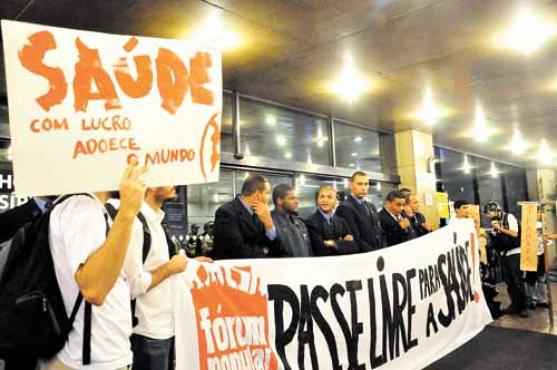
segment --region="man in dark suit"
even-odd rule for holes
[[[321,186],[316,196],[317,210],[306,220],[306,224],[310,237],[314,255],[319,256],[325,256],[358,253],[359,249],[352,236],[345,220],[335,214],[334,210],[337,203],[336,194],[336,190],[332,187],[328,185]]]
[[[411,226],[416,232],[416,237],[420,237],[432,231],[432,227],[426,220],[425,216],[419,212],[420,204],[417,195],[414,193],[410,193],[406,198],[406,203],[404,215],[410,220]]]
[[[369,182],[369,178],[363,171],[357,171],[351,176],[350,183],[351,194],[340,205],[336,211],[337,215],[345,219],[349,225],[350,231],[361,252],[371,251],[385,247],[382,228],[375,206],[364,199],[368,196]]]
[[[214,232],[214,247],[210,254],[213,259],[260,258],[283,255],[277,239],[277,231],[274,225],[268,205],[270,198],[271,187],[266,178],[260,175],[252,175],[246,179],[242,187],[241,194],[232,201],[221,206],[215,213]]]
[[[386,240],[387,246],[392,246],[409,240],[410,236],[410,221],[401,215],[405,204],[404,194],[399,191],[392,191],[387,195],[383,210],[379,211],[379,215]]]
[[[302,219],[298,216],[297,211],[299,205],[299,201],[293,187],[288,184],[278,184],[273,191],[273,201],[275,208],[271,213],[274,225],[277,229],[278,237],[281,248],[289,257],[307,257],[312,256],[312,249],[308,231]]]

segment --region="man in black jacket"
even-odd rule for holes
[[[432,227],[426,220],[425,216],[419,212],[420,204],[417,196],[415,193],[411,193],[406,197],[406,201],[405,215],[411,222],[411,226],[415,231],[418,237],[422,236],[432,231]],[[407,208],[409,212],[406,212]]]
[[[369,184],[369,178],[363,171],[357,171],[352,176],[350,182],[351,194],[340,205],[335,213],[346,220],[349,226],[350,232],[353,236],[355,241],[358,245],[361,252],[371,251],[385,247],[382,228],[376,208],[370,203],[365,200],[368,194]]]
[[[359,249],[350,232],[346,221],[334,213],[334,210],[337,203],[336,190],[327,184],[321,187],[316,195],[317,210],[306,220],[306,225],[310,235],[311,243],[314,254],[318,256],[325,256],[358,253]]]
[[[297,214],[297,210],[299,206],[299,201],[292,186],[288,184],[278,184],[273,191],[273,201],[275,208],[271,213],[273,222],[277,229],[278,237],[281,248],[289,257],[308,257],[313,255],[308,231],[303,221]]]
[[[282,255],[277,237],[277,231],[274,225],[268,206],[271,188],[270,184],[265,177],[258,175],[252,175],[246,179],[242,187],[241,194],[232,201],[221,206],[215,213],[214,232],[214,247],[210,254],[213,259],[260,258]]]
[[[409,240],[410,221],[402,216],[402,211],[405,204],[404,194],[399,191],[392,191],[387,195],[384,207],[379,213],[379,215],[386,240],[387,246],[392,246]]]

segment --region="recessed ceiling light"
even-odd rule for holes
[[[487,123],[486,117],[482,107],[479,103],[476,103],[474,118],[474,122],[473,135],[474,139],[478,142],[487,142],[492,131],[488,128]]]
[[[187,34],[183,37],[201,44],[207,44],[224,52],[238,48],[242,45],[243,41],[239,34],[235,32],[226,25],[225,25],[223,20],[219,11],[215,10],[212,14],[207,17],[193,32]]]
[[[552,38],[557,35],[557,26],[552,22],[536,13],[529,7],[524,5],[518,11],[515,15],[513,21],[507,29],[497,35],[495,41],[498,46],[519,52],[528,55],[537,51]]]
[[[355,142],[360,142],[362,141],[362,137],[360,136],[356,136],[354,139]]]
[[[434,101],[432,92],[431,87],[427,86],[424,92],[424,94],[421,108],[416,114],[416,118],[424,122],[430,126],[435,126],[445,113],[442,110]]]
[[[277,135],[276,140],[276,141],[279,146],[283,146],[286,145],[287,140],[285,136],[283,135]]]
[[[509,148],[515,156],[516,155],[523,155],[526,151],[528,149],[528,145],[524,139],[519,129],[515,127],[511,143]]]
[[[355,164],[354,163],[350,163],[349,166],[350,167],[355,167]]]
[[[292,157],[292,153],[290,152],[286,152],[285,155],[284,155],[286,159],[291,159]]]
[[[353,152],[352,154],[351,152],[351,156],[355,157],[356,156],[359,154],[357,152]]]
[[[336,94],[349,103],[354,102],[357,98],[370,89],[370,83],[357,69],[354,65],[351,55],[345,55],[342,70],[339,75],[334,81],[330,83],[328,88],[331,92]]]

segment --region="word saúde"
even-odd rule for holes
[[[213,105],[215,93],[204,86],[211,81],[209,72],[212,65],[211,53],[197,52],[189,61],[189,70],[181,58],[171,50],[160,47],[155,60],[156,82],[161,99],[161,107],[171,114],[175,114],[182,104],[189,90],[193,104]],[[90,48],[77,36],[75,42],[77,53],[77,60],[75,64],[75,74],[72,84],[74,96],[74,108],[76,112],[81,111],[86,112],[90,100],[103,100],[105,110],[122,108],[113,79],[103,66],[98,49]],[[57,49],[56,39],[51,32],[45,30],[33,34],[28,38],[28,42],[18,53],[19,60],[25,69],[48,80],[49,88],[47,93],[36,98],[37,103],[44,111],[48,111],[53,107],[63,103],[68,94],[68,83],[62,68],[45,65],[44,58],[48,51]],[[127,56],[120,57],[112,66],[114,78],[121,90],[130,98],[137,99],[147,96],[151,92],[154,81],[154,74],[150,55],[138,55],[133,57],[137,72],[135,79],[130,73]],[[131,53],[139,43],[138,38],[132,37],[123,46],[124,52]]]

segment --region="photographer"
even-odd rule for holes
[[[526,304],[526,297],[520,265],[520,229],[518,221],[515,216],[509,213],[504,213],[497,202],[491,201],[484,206],[484,213],[490,218],[492,228],[490,232],[490,236],[492,247],[501,255],[501,264],[504,282],[505,281],[511,302],[510,306],[504,311],[508,314],[517,314],[521,317],[527,317],[529,316]]]

